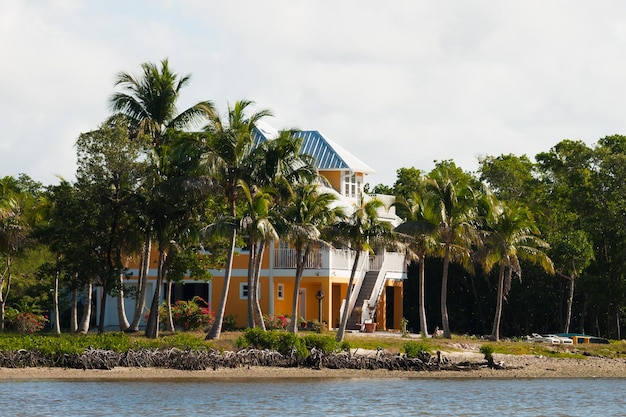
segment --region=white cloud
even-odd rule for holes
[[[24,172],[45,183],[55,182],[56,173],[72,179],[75,168],[74,142],[78,135],[99,125],[109,113],[108,101],[117,71],[139,72],[141,63],[169,57],[171,66],[181,74],[192,73],[192,82],[181,98],[180,108],[211,98],[221,110],[240,97],[255,100],[259,107],[272,109],[277,117],[268,121],[276,126],[320,130],[378,171],[369,181],[393,184],[397,168],[413,166],[428,171],[435,160],[452,159],[466,170],[476,169],[476,155],[525,154],[531,157],[550,148],[563,138],[582,139],[591,144],[607,134],[626,133],[623,72],[626,62],[626,4],[615,0],[590,3],[583,0],[542,2],[462,1],[399,1],[355,0],[336,2],[318,0],[211,2],[188,0],[82,2],[70,0],[48,2],[8,0],[0,4],[0,52],[4,58],[0,73],[0,176]]]

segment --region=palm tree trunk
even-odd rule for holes
[[[120,331],[126,331],[130,326],[126,315],[124,301],[124,291],[123,274],[119,274],[119,282],[120,288],[117,297],[117,306],[118,320]]]
[[[172,304],[171,300],[173,283],[169,279],[166,284],[165,298],[166,304],[166,313],[165,330],[168,332],[174,332],[175,330],[172,313]]]
[[[350,308],[350,301],[352,294],[352,288],[354,284],[354,280],[360,257],[361,251],[360,249],[357,249],[354,262],[352,268],[347,290],[343,313],[340,325],[336,335],[336,342],[343,342],[349,314],[351,313]]]
[[[135,332],[139,331],[139,327],[145,307],[147,288],[147,280],[149,268],[151,247],[151,239],[150,232],[148,232],[142,253],[138,281],[138,289],[137,287],[138,294],[135,305],[133,319],[128,331]]]
[[[441,286],[441,296],[440,300],[441,304],[441,310],[443,333],[444,338],[451,338],[451,333],[449,323],[448,313],[447,306],[447,286],[448,274],[450,258],[450,249],[449,244],[446,244],[445,249],[443,267],[442,281]]]
[[[248,271],[247,278],[247,286],[248,290],[247,295],[247,328],[255,328],[254,313],[253,299],[254,297],[254,268],[256,256],[256,244],[252,242],[249,246]]]
[[[60,320],[59,301],[59,288],[60,272],[58,268],[55,272],[54,284],[53,297],[54,319],[54,324],[53,333],[59,335],[57,334],[61,334]]]
[[[91,281],[86,284],[85,293],[86,291],[85,299],[85,303],[83,312],[79,326],[77,331],[84,334],[88,333],[91,321],[93,289],[92,287],[93,285]]]
[[[228,293],[231,279],[232,267],[236,242],[236,236],[237,232],[235,228],[232,229],[230,239],[230,245],[226,265],[226,269],[224,275],[224,279],[220,303],[216,315],[213,326],[211,328],[205,339],[208,340],[219,339],[221,332],[225,311]]]
[[[78,329],[78,290],[74,288],[71,291],[71,296],[70,319],[70,333],[76,333]]]
[[[108,290],[106,283],[108,281],[105,279],[102,285],[102,290],[100,300],[99,322],[98,323],[98,333],[104,333],[104,321],[106,309],[107,294]]]
[[[291,321],[289,325],[289,331],[293,333],[297,333],[298,325],[298,321],[299,313],[298,315],[299,294],[305,263],[309,253],[309,249],[308,245],[303,254],[301,249],[296,249],[296,270],[294,287],[294,291],[292,301],[292,310]]]
[[[423,339],[428,337],[427,319],[425,309],[425,260],[423,256],[421,256],[419,264],[419,284],[418,305],[420,325],[420,333]]]
[[[159,247],[159,255],[156,285],[150,308],[150,313],[146,324],[145,335],[148,338],[157,339],[159,332],[159,310],[161,291],[163,284],[165,269],[165,264],[167,256],[165,248]]]
[[[563,333],[569,333],[570,324],[571,324],[572,309],[574,294],[575,280],[575,276],[568,277],[568,293],[567,306],[566,317],[563,329]]]
[[[0,333],[4,332],[5,326],[4,322],[5,314],[5,309],[6,303],[10,289],[11,283],[11,256],[9,252],[6,257],[6,264],[5,273],[0,276]]]
[[[263,238],[258,244],[258,248],[256,252],[256,257],[257,259],[254,268],[253,291],[254,289],[253,296],[254,311],[259,326],[265,331],[266,329],[259,300],[259,296],[258,292],[262,260],[265,248],[266,242]],[[273,291],[271,288],[268,290]]]
[[[494,320],[492,330],[490,337],[491,341],[499,341],[499,330],[501,318],[503,300],[504,298],[504,285],[505,265],[503,262],[500,266],[498,282],[497,291],[496,307]],[[511,272],[510,267],[507,273],[510,274]]]

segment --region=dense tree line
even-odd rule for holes
[[[93,321],[91,308],[94,285],[116,298],[120,330],[137,331],[142,310],[149,305],[146,337],[159,336],[159,300],[166,299],[166,330],[175,330],[171,314],[171,286],[190,271],[197,279],[210,279],[209,268],[225,268],[223,291],[208,338],[220,338],[235,247],[244,245],[250,252],[248,326],[264,325],[256,293],[262,255],[268,242],[279,238],[289,242],[297,252],[296,284],[313,245],[326,242],[372,252],[392,245],[406,253],[409,264],[405,292],[405,313],[414,331],[430,335],[439,326],[447,338],[452,332],[486,335],[495,338],[540,332],[574,331],[621,339],[625,291],[625,216],[626,136],[609,136],[590,147],[579,141],[565,140],[531,160],[526,156],[504,155],[483,157],[477,173],[467,173],[450,161],[440,161],[428,174],[416,168],[399,168],[394,186],[375,186],[373,192],[396,195],[395,209],[404,222],[392,232],[376,218],[377,200],[364,201],[350,217],[333,205],[334,197],[315,185],[321,181],[309,156],[299,154],[301,143],[288,128],[273,141],[254,143],[254,125],[272,113],[268,110],[254,110],[254,103],[243,99],[228,106],[223,116],[208,99],[178,113],[176,105],[181,89],[189,84],[191,76],[178,76],[165,61],[143,64],[140,76],[120,72],[110,99],[112,115],[93,131],[81,134],[76,143],[78,163],[75,183],[63,180],[57,185],[43,186],[24,175],[0,180],[0,325],[4,326],[7,306],[16,311],[49,311],[54,317],[55,333],[65,321],[70,331],[86,332]],[[123,302],[129,255],[139,259],[133,323],[127,322]],[[157,285],[153,300],[146,300],[146,282],[149,258],[153,245],[158,253]],[[103,332],[106,297],[96,321]],[[293,317],[296,313],[298,289],[295,285]],[[69,317],[61,319],[61,311],[69,311]],[[344,322],[336,338],[343,338]],[[199,256],[208,249],[213,256]]]
[[[499,211],[500,220],[490,224],[488,212],[481,213],[480,202],[475,203],[476,215],[473,225],[483,237],[468,244],[470,258],[450,265],[447,303],[453,330],[459,333],[497,336],[496,319],[489,328],[489,317],[501,316],[501,330],[504,335],[515,336],[537,333],[573,332],[588,333],[620,339],[622,335],[626,281],[625,277],[624,226],[626,202],[623,183],[626,170],[626,136],[615,135],[602,138],[592,147],[580,141],[563,140],[549,150],[536,155],[534,161],[526,156],[506,155],[488,156],[481,159],[477,173],[457,173],[485,196],[491,195],[502,205]],[[413,327],[422,329],[427,325],[420,317],[420,268],[425,265],[424,307],[430,322],[446,330],[446,319],[439,291],[445,280],[446,260],[436,252],[428,256],[427,246],[423,249],[424,257],[409,266],[409,279],[405,284],[405,312]],[[428,195],[428,191],[415,193],[426,181],[451,167],[457,169],[452,161],[439,162],[432,172],[425,174],[414,168],[400,168],[394,187],[375,186],[374,191],[395,194],[399,201],[414,203]],[[494,254],[493,233],[497,230],[500,241],[506,235],[500,226],[512,227],[518,225],[517,244]],[[406,204],[397,211],[407,220],[416,220],[415,212],[407,211]],[[494,257],[504,255],[509,262],[492,269]]]

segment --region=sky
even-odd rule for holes
[[[626,2],[619,0],[471,0],[263,0],[106,0],[1,0],[0,13],[0,177],[25,173],[45,185],[58,183],[60,177],[73,181],[76,168],[75,142],[80,133],[93,130],[111,114],[109,100],[119,71],[140,75],[141,64],[169,59],[170,67],[181,76],[191,74],[190,84],[181,92],[179,111],[203,100],[211,100],[222,113],[238,99],[254,100],[257,109],[270,109],[275,116],[265,121],[278,129],[291,128],[320,131],[377,171],[365,178],[370,185],[395,183],[397,169],[413,167],[428,173],[436,161],[451,160],[468,172],[477,171],[479,157],[513,154],[533,159],[538,152],[545,152],[564,139],[582,140],[590,146],[609,134],[626,134]]]

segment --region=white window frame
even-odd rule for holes
[[[362,192],[362,181],[361,177],[354,172],[350,171],[344,171],[342,179],[343,191],[343,195],[350,198],[359,199]]]
[[[242,282],[240,283],[239,292],[239,296],[241,300],[247,300],[248,298],[248,283],[246,282]],[[257,288],[258,298],[260,301],[261,297],[261,283],[259,283]]]
[[[277,286],[277,299],[280,300],[284,300],[284,284],[282,283],[278,283]]]

